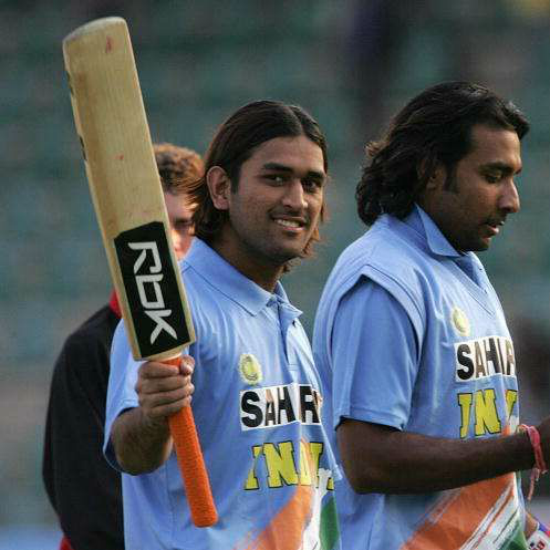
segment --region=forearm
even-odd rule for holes
[[[385,427],[348,420],[338,431],[338,436],[344,469],[353,488],[360,493],[374,492],[387,493],[421,493],[454,488],[532,467],[534,463],[534,454],[528,437],[526,433],[475,440],[461,440],[436,438],[393,430]],[[365,433],[364,426],[369,427]]]
[[[111,433],[111,437],[117,461],[123,470],[129,474],[136,475],[153,471],[162,465],[168,458],[172,449],[172,443],[167,418],[161,418],[153,420],[146,417],[139,406],[124,412],[114,422]]]
[[[170,432],[168,419],[190,403],[194,388],[190,381],[195,361],[190,357],[185,355],[179,365],[153,362],[147,362],[141,365],[138,372],[138,380],[135,387],[138,395],[139,406],[124,412],[114,421],[110,435],[117,461],[123,470],[134,475],[151,472],[166,462],[172,450],[173,442]]]

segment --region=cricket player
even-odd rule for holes
[[[317,312],[314,334],[315,359],[324,381],[326,419],[336,432],[340,460],[346,476],[335,488],[346,550],[443,549],[520,549],[549,547],[545,528],[526,513],[517,472],[535,467],[543,472],[550,459],[550,421],[546,419],[537,427],[519,427],[519,401],[514,347],[499,300],[478,257],[505,228],[506,219],[520,210],[517,179],[522,168],[521,141],[530,128],[526,119],[515,106],[484,87],[466,82],[451,82],[433,86],[412,99],[393,119],[382,139],[368,146],[369,159],[357,189],[358,212],[370,229],[344,251],[329,277]]]
[[[190,346],[180,368],[156,362],[136,363],[131,356],[123,324],[115,333],[108,393],[104,451],[111,464],[123,472],[124,522],[126,545],[133,550],[289,549],[340,548],[333,498],[333,456],[321,419],[322,394],[308,339],[299,321],[300,311],[292,306],[279,280],[293,259],[307,257],[317,236],[323,214],[328,165],[325,139],[316,121],[300,107],[269,101],[258,101],[238,109],[218,128],[205,157],[205,174],[194,190],[196,237],[181,266],[196,333],[196,342]],[[197,528],[192,522],[169,431],[168,417],[191,403],[220,521],[210,528]]]

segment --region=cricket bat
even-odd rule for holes
[[[191,317],[175,256],[167,231],[168,221],[163,193],[146,116],[130,38],[125,20],[118,17],[109,17],[93,21],[78,28],[63,40],[63,53],[70,86],[72,107],[77,131],[81,143],[90,190],[112,277],[119,300],[134,358],[138,360],[156,360],[178,365],[182,349],[196,340]],[[169,423],[193,521],[198,528],[216,524],[217,514],[195,426],[191,406],[170,417]]]

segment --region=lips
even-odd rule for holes
[[[274,218],[275,223],[284,227],[288,229],[298,230],[303,228],[307,224],[303,218],[292,218],[286,217],[284,218]]]
[[[485,225],[489,230],[492,236],[496,235],[499,233],[500,229],[504,224],[504,220],[489,220]]]
[[[490,225],[486,224],[486,226],[491,237],[492,236],[496,236],[499,232],[499,228],[497,225],[497,227]]]

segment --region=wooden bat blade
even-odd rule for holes
[[[87,24],[73,32],[64,40],[63,47],[77,129],[82,144],[89,184],[112,276],[126,322],[134,357],[162,359],[173,356],[194,340],[194,331],[181,280],[176,269],[175,257],[166,232],[168,223],[162,189],[156,164],[127,26],[122,18],[106,18]]]
[[[82,145],[88,181],[112,276],[135,359],[165,360],[176,356],[196,338],[183,286],[167,231],[168,223],[165,203],[148,126],[130,38],[126,22],[121,18],[112,17],[97,20],[78,28],[63,40],[63,52],[71,90],[71,99],[77,132]],[[218,519],[191,411],[188,407],[169,424],[186,428],[171,432],[182,472],[193,521],[199,526],[213,525]],[[183,449],[186,456],[184,461],[179,459]]]

